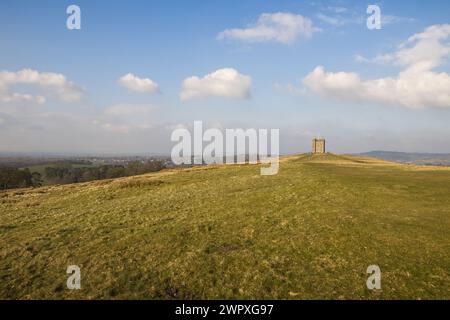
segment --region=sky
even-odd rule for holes
[[[450,66],[450,2],[442,0],[426,1],[393,0],[378,2],[340,0],[330,1],[195,0],[135,1],[50,1],[1,0],[0,8],[0,152],[105,153],[146,153],[169,154],[174,144],[169,138],[175,128],[192,128],[194,121],[203,121],[205,128],[280,129],[280,153],[287,154],[309,151],[313,136],[326,137],[329,152],[353,153],[377,150],[450,153]],[[381,11],[381,29],[368,29],[367,5],[378,5]],[[66,11],[71,4],[81,9],[81,29],[68,29],[66,22],[70,15]]]

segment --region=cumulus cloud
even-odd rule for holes
[[[279,12],[277,13],[262,13],[255,24],[246,28],[241,28],[227,29],[218,34],[217,39],[236,39],[244,41],[257,42],[261,42],[272,41],[287,44],[295,42],[299,37],[310,38],[315,30],[312,22],[309,18],[290,13]]]
[[[83,89],[67,79],[63,74],[55,73],[42,73],[38,71],[29,69],[24,69],[16,72],[2,71],[0,73],[0,102],[8,103],[11,102],[32,102],[40,104],[44,103],[47,98],[43,95],[38,95],[34,96],[30,94],[13,92],[11,91],[11,87],[17,85],[34,85],[44,90],[46,95],[53,96],[64,102],[72,102],[80,100],[84,97],[85,93]]]
[[[250,90],[252,81],[250,76],[241,74],[236,70],[232,68],[223,68],[215,71],[201,78],[194,76],[187,78],[183,81],[180,97],[184,101],[196,98],[200,98],[212,96],[241,99],[246,99],[250,97]]]
[[[450,53],[450,45],[448,41],[450,37],[450,24],[445,25],[436,25],[429,27],[423,32],[411,36],[408,40],[401,44],[395,52],[378,56],[371,61],[382,63],[387,63],[403,67],[402,71],[397,76],[368,80],[362,80],[358,74],[350,72],[327,72],[324,67],[318,66],[302,80],[309,89],[324,95],[344,100],[375,102],[380,104],[397,105],[412,108],[437,107],[450,108],[450,74],[443,72],[435,72],[435,68],[443,64]],[[364,60],[361,56],[358,60]]]
[[[128,73],[120,78],[118,81],[120,85],[132,91],[140,92],[155,93],[159,93],[160,91],[158,84],[152,80],[148,78],[140,78],[131,73]]]
[[[118,116],[125,115],[147,114],[153,110],[155,108],[151,105],[145,104],[119,104],[108,107],[104,110],[106,114],[110,115],[114,115]]]
[[[389,54],[379,55],[374,59],[375,62],[384,63],[392,63],[397,65],[424,71],[432,69],[442,64],[449,55],[450,53],[450,45],[448,41],[450,37],[450,24],[443,25],[434,25],[429,27],[423,32],[413,35],[406,41],[400,44],[397,51]]]

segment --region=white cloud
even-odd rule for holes
[[[306,86],[314,91],[324,95],[344,100],[348,100],[361,102],[365,101],[393,105],[399,105],[411,108],[438,107],[446,108],[450,107],[450,76],[446,73],[437,73],[430,71],[417,73],[412,70],[407,70],[394,77],[389,77],[372,80],[362,81],[357,73],[343,72],[334,73],[325,71],[323,67],[319,66],[314,69],[315,70],[302,80]]]
[[[450,43],[444,42],[450,38],[450,24],[445,25],[434,25],[427,28],[424,32],[413,35],[407,41],[403,42],[398,46],[398,50],[392,53],[381,54],[372,59],[366,58],[360,55],[355,55],[356,60],[362,62],[369,62],[381,64],[393,64],[398,66],[424,70],[430,70],[442,64],[449,55],[450,53]]]
[[[430,70],[440,65],[444,62],[444,59],[448,57],[450,53],[450,45],[448,41],[450,37],[450,24],[443,25],[434,25],[427,28],[424,32],[413,35],[408,40],[401,44],[396,52],[390,54],[380,55],[375,58],[375,62],[392,63],[398,65],[403,66],[417,70]]]
[[[250,97],[250,90],[252,81],[250,76],[241,74],[237,70],[230,68],[223,68],[215,71],[201,78],[194,76],[187,78],[183,81],[180,97],[184,101],[192,99],[213,96],[242,99],[246,99]]]
[[[4,103],[25,102],[27,102],[39,104],[44,104],[46,100],[45,96],[39,95],[35,96],[28,94],[17,93],[13,93],[6,91],[1,92],[0,90],[0,101]]]
[[[85,93],[83,89],[67,79],[63,74],[53,73],[42,73],[35,70],[28,69],[24,69],[16,72],[2,71],[0,73],[0,101],[5,103],[14,102],[32,102],[40,104],[44,103],[47,98],[43,95],[38,95],[34,96],[30,94],[11,92],[11,86],[20,85],[34,85],[39,87],[44,90],[46,95],[53,96],[62,101],[67,102],[72,102],[81,100],[84,97]]]
[[[312,72],[303,79],[303,83],[310,89],[324,95],[344,100],[373,102],[382,104],[397,105],[412,108],[437,107],[450,108],[450,74],[443,72],[436,72],[432,70],[443,64],[445,59],[450,55],[450,45],[447,41],[450,37],[450,25],[435,25],[428,28],[423,32],[414,35],[405,42],[401,44],[396,52],[378,56],[372,61],[393,64],[404,68],[397,76],[363,81],[358,74],[350,72],[328,72],[321,66],[316,67]],[[361,61],[368,60],[360,56],[356,57]]]
[[[128,73],[120,78],[118,81],[120,85],[132,91],[141,92],[154,93],[158,93],[160,92],[158,84],[152,80],[148,78],[140,78],[131,73]]]
[[[155,108],[151,105],[145,104],[119,104],[108,107],[104,110],[106,114],[111,115],[119,116],[124,115],[147,114],[153,110]]]
[[[359,54],[355,54],[354,56],[354,60],[357,62],[362,63],[367,63],[371,62],[370,59],[368,59],[365,57]]]
[[[306,93],[306,89],[303,87],[297,86],[292,84],[288,84],[284,85],[279,83],[275,83],[274,85],[274,89],[279,92],[282,93],[286,93],[295,96],[301,96],[305,94]]]
[[[273,41],[287,44],[295,42],[299,37],[310,38],[315,30],[312,22],[309,18],[290,13],[277,12],[279,13],[263,13],[258,19],[255,25],[244,28],[227,29],[218,34],[217,39],[236,39],[244,41],[259,42]]]
[[[108,131],[119,133],[129,133],[130,129],[130,127],[126,125],[120,124],[104,123],[100,125],[101,128]]]

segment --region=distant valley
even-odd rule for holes
[[[371,152],[362,153],[358,154],[362,156],[372,157],[385,160],[398,162],[403,163],[407,163],[421,165],[431,165],[446,166],[450,166],[450,154],[438,153],[410,153],[406,152],[384,151],[369,151]]]

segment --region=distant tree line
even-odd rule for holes
[[[79,166],[75,166],[68,163],[58,163],[51,166],[45,167],[45,172],[43,178],[40,173],[35,172],[31,173],[29,169],[20,169],[8,167],[0,167],[0,189],[6,189],[42,186],[44,179],[46,184],[63,184],[85,182],[96,180],[109,179],[137,175],[159,171],[165,168],[164,162],[159,160],[153,160],[151,161],[132,161],[124,165]]]
[[[20,169],[9,167],[0,167],[0,190],[17,188],[34,187],[41,186],[42,184],[41,174],[35,172],[31,173],[29,169]]]
[[[17,168],[24,168],[38,165],[61,164],[65,163],[66,164],[91,165],[92,163],[91,161],[83,159],[68,159],[45,157],[40,158],[38,157],[0,157],[0,167],[4,166],[8,167]]]
[[[74,183],[116,178],[142,174],[152,172],[160,171],[165,167],[162,161],[149,161],[145,162],[139,161],[133,161],[125,165],[106,165],[87,167],[74,167],[71,165],[63,164],[45,168],[45,179],[53,184]]]

